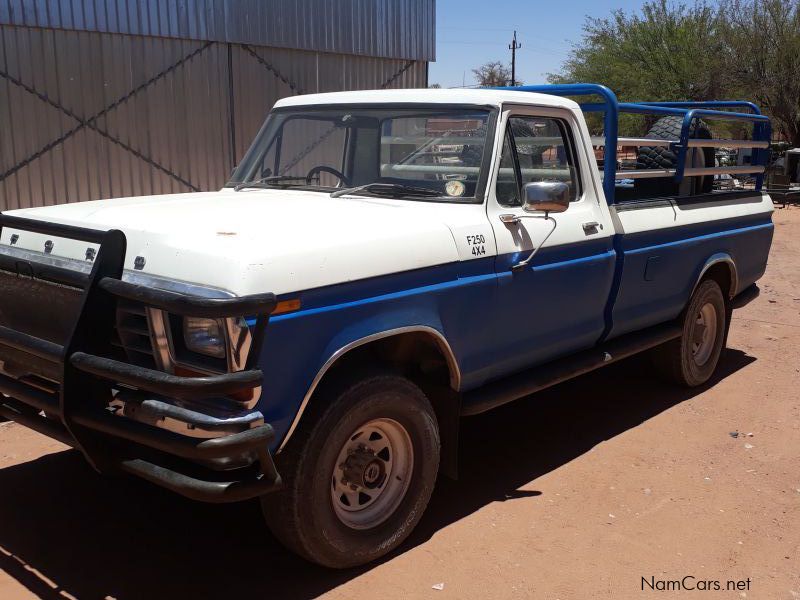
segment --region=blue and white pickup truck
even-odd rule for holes
[[[589,84],[506,89],[365,91],[299,96],[278,101],[229,183],[221,191],[95,201],[5,212],[0,218],[0,415],[72,445],[99,471],[124,471],[194,499],[219,503],[260,497],[268,526],[290,549],[321,565],[344,568],[373,560],[399,546],[426,509],[438,474],[455,475],[459,417],[474,415],[641,351],[650,351],[657,368],[680,385],[701,386],[713,375],[725,344],[732,309],[753,297],[767,262],[773,232],[771,199],[760,190],[770,135],[769,121],[749,102],[621,104],[608,88]],[[651,126],[645,138],[620,138],[619,113],[643,114]],[[715,167],[714,148],[752,148],[752,165]],[[713,138],[708,122],[743,121],[753,132],[742,140]],[[750,174],[755,184],[749,190],[713,192],[713,177],[719,174]],[[598,113],[604,136],[591,137],[583,112]]]

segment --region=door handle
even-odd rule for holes
[[[594,221],[592,222],[583,223],[582,227],[586,235],[596,234],[598,231],[603,229],[603,225],[598,222]]]

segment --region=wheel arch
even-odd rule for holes
[[[353,357],[360,351],[366,351],[380,344],[384,346],[388,343],[400,344],[411,336],[421,339],[433,344],[446,364],[449,391],[455,396],[459,392],[461,384],[461,371],[457,360],[451,346],[442,332],[433,327],[425,325],[414,325],[395,328],[373,333],[351,341],[335,350],[319,369],[308,388],[287,432],[276,452],[281,452],[295,432],[316,393],[326,379],[337,367],[345,365],[345,360]]]
[[[705,263],[701,269],[691,292],[690,299],[702,281],[706,279],[714,279],[719,284],[725,295],[727,300],[733,299],[738,292],[739,281],[737,268],[734,260],[728,253],[716,253],[707,259]]]

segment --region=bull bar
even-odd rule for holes
[[[259,388],[263,377],[256,364],[269,318],[276,306],[276,297],[270,293],[227,298],[203,298],[121,280],[127,245],[124,233],[118,230],[103,231],[0,214],[0,235],[4,227],[100,245],[89,273],[60,273],[59,281],[79,282],[82,291],[77,318],[63,345],[0,324],[0,344],[34,361],[45,361],[60,369],[61,377],[57,390],[49,391],[26,380],[0,373],[0,415],[77,448],[98,472],[121,470],[193,499],[211,502],[230,502],[256,497],[281,487],[281,481],[268,448],[275,435],[271,426],[263,422],[243,431],[212,438],[196,438],[112,414],[107,408],[114,388],[128,387],[171,399],[209,399]],[[118,299],[130,300],[177,315],[211,318],[257,316],[252,330],[252,344],[243,371],[189,378],[110,358]],[[224,461],[245,455],[254,457],[245,465],[232,468]],[[36,276],[46,280],[54,268],[44,266]],[[208,466],[216,460],[227,466]]]

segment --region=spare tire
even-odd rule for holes
[[[634,185],[638,197],[680,196],[709,193],[713,190],[713,175],[686,178],[680,183],[676,183],[673,178],[636,179]],[[678,156],[670,147],[658,146],[649,147],[645,146],[638,149],[636,169],[675,169],[678,163]],[[654,139],[676,140],[680,139],[683,117],[679,116],[666,116],[658,120],[644,137]],[[715,152],[713,148],[690,149],[687,155],[687,167],[715,167]],[[689,138],[702,139],[712,139],[712,133],[704,122],[695,120]]]

